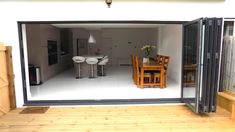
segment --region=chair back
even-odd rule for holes
[[[161,55],[159,55],[157,64],[160,65],[164,65],[164,62],[165,56]]]
[[[105,58],[101,60],[98,64],[99,65],[106,65],[109,59],[107,58]]]
[[[105,59],[109,57],[106,55],[101,59]]]
[[[138,81],[139,74],[139,71],[138,58],[136,55],[131,55],[132,61],[133,76],[134,83],[136,84],[140,83]]]
[[[140,75],[140,70],[139,65],[139,61],[137,56],[135,56],[135,82],[138,86],[140,83],[140,79],[139,81]]]
[[[167,83],[168,77],[168,67],[170,59],[170,57],[169,56],[165,56],[164,61],[164,71],[165,77],[164,81],[165,79],[164,86],[165,88]]]
[[[157,54],[156,57],[156,63],[158,64],[160,59],[160,55]]]
[[[134,68],[134,54],[131,54],[131,58],[132,68],[132,77],[134,81],[134,71],[135,73]]]
[[[139,66],[138,57],[136,55],[134,59],[135,59],[135,72],[137,79],[140,75],[138,74],[140,74],[139,70]]]
[[[169,56],[165,56],[164,59],[164,68],[167,74],[168,68],[168,66],[170,58]]]

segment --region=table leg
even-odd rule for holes
[[[140,79],[140,88],[144,88],[144,70],[145,69],[141,68]],[[138,77],[138,79],[139,79],[139,78]]]
[[[233,102],[232,105],[232,110],[231,115],[232,113],[231,117],[234,122],[235,120],[235,102]]]

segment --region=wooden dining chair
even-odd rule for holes
[[[160,71],[157,71],[153,73],[153,84],[156,86],[160,86],[161,84],[160,85],[161,81],[160,82],[161,76]],[[163,67],[164,64],[162,59],[164,58],[161,56],[159,56],[159,61],[157,63],[158,65],[162,65]]]
[[[132,63],[132,73],[133,71],[132,75],[133,81],[137,86],[137,74],[136,63],[135,59],[137,56],[133,54],[131,55]]]
[[[135,73],[134,68],[135,68],[134,63],[134,54],[131,54],[131,58],[132,68],[132,78],[134,82],[134,71]]]
[[[155,86],[160,86],[161,85],[160,82],[161,84],[160,78],[161,80],[161,76],[160,71],[157,71],[153,73],[153,82]],[[164,64],[165,61],[165,57],[167,57],[162,55],[157,55],[157,59],[156,62],[159,66],[160,65],[164,66],[165,62]],[[165,88],[165,85],[163,83],[164,86]],[[162,82],[164,83],[166,81]],[[165,71],[164,72],[165,74]],[[164,77],[165,79],[165,76]]]
[[[164,83],[164,87],[166,87],[168,76],[168,67],[170,59],[170,57],[169,56],[165,56],[164,59],[164,64],[163,62],[164,66],[164,78],[165,76],[164,81],[165,79]]]
[[[160,86],[160,79],[161,77],[160,72],[158,73],[154,73],[153,78],[154,82],[153,80],[153,83],[155,86]]]
[[[134,63],[135,67],[135,71],[136,75],[135,74],[136,84],[139,85],[140,84],[140,80],[141,76],[140,71],[138,58],[136,55],[134,58],[135,62]],[[151,73],[144,73],[144,83],[146,80],[148,84],[149,83],[151,82]]]
[[[157,64],[162,65],[163,65],[165,56],[161,55],[159,55],[159,59],[157,63]]]
[[[159,63],[160,55],[158,53],[156,56],[156,60],[155,58],[157,65]]]

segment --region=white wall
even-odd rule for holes
[[[40,29],[40,25],[38,24],[27,24],[26,29],[27,46],[28,58],[28,63],[30,64],[34,64],[36,66],[41,66],[42,56],[38,54],[41,54],[41,45],[40,34],[41,36]]]
[[[111,8],[107,8],[107,6],[103,0],[75,1],[74,0],[64,1],[50,0],[46,1],[32,0],[34,1],[22,0],[21,1],[13,0],[9,1],[5,0],[0,1],[0,19],[1,17],[0,26],[0,41],[13,46],[13,59],[15,78],[16,94],[17,102],[17,106],[23,106],[23,96],[21,72],[20,62],[19,41],[18,36],[17,21],[55,21],[86,20],[157,20],[168,21],[166,20],[175,21],[173,20],[180,21],[178,20],[187,21],[192,20],[196,18],[203,17],[234,17],[235,7],[234,9],[235,0],[190,0],[170,0],[162,1],[164,0],[147,1],[143,0],[135,1],[127,1],[119,0],[113,1]]]
[[[88,45],[89,50],[89,54],[94,54],[98,51],[96,50],[103,48],[101,46],[103,43],[102,30],[101,29],[99,30],[89,30],[88,32],[92,34],[96,41],[96,43],[88,43],[89,47]]]
[[[111,57],[112,65],[127,64],[131,64],[131,62],[130,55],[133,53],[138,56],[141,57],[145,56],[141,50],[141,47],[146,44],[150,44],[155,45],[158,43],[153,39],[153,35],[154,31],[153,29],[143,29],[133,28],[135,29],[127,28],[119,28],[117,29],[106,29],[102,30],[102,41],[104,41],[108,38],[111,39],[111,43],[104,44],[106,43],[105,42],[100,44],[102,45],[99,47],[109,47],[107,48],[102,48],[101,51],[102,54],[106,54],[109,52],[111,52]],[[156,55],[156,52],[154,52],[153,55]],[[157,36],[157,35],[158,34],[154,35]]]
[[[26,33],[28,56],[28,63],[37,66],[39,66],[41,70],[41,81],[44,82],[48,80],[50,78],[70,67],[71,67],[72,63],[71,57],[72,53],[62,56],[60,55],[61,51],[60,46],[60,29],[47,24],[26,24]],[[47,42],[48,40],[52,40],[57,41],[58,59],[58,64],[48,65],[48,51]],[[72,47],[71,46],[68,42],[70,49],[72,49]]]
[[[71,29],[73,36],[73,41],[72,39],[73,47],[73,56],[76,56],[77,54],[77,39],[88,39],[89,35],[89,34],[88,30],[79,28],[74,28],[72,29]]]
[[[36,50],[41,50],[40,54],[37,55],[41,56],[41,63],[40,68],[41,66],[42,80],[43,82],[47,80],[57,74],[60,70],[60,64],[59,66],[60,60],[60,33],[59,29],[49,25],[42,24],[41,26],[40,24],[40,38],[41,42],[40,45],[40,49],[36,49]],[[48,51],[47,42],[48,40],[52,40],[57,41],[58,60],[58,63],[50,66],[48,64]],[[35,49],[31,49],[31,50],[35,50]]]
[[[76,29],[70,29],[73,31],[74,51],[74,55],[76,55],[76,39],[79,38],[88,39],[90,33],[92,34],[96,41],[96,43],[92,44],[88,43],[88,50],[90,55],[95,55],[98,49],[100,50],[100,54],[104,55],[108,55],[110,59],[108,64],[111,65],[127,64],[131,64],[130,57],[131,54],[133,53],[141,57],[143,56],[143,51],[142,53],[141,48],[144,44],[148,44],[157,45],[157,33],[155,29],[137,28],[108,28],[96,30],[91,30],[78,28]],[[154,54],[152,55],[156,55],[156,51],[152,53]]]
[[[170,56],[170,60],[168,70],[168,78],[174,81],[178,84],[181,84],[181,73],[182,49],[182,25],[167,25],[165,26],[160,28],[160,30],[159,34],[161,34],[160,37],[158,50],[158,54],[169,56]]]

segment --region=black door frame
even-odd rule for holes
[[[59,24],[63,23],[70,24],[74,23],[83,24],[134,24],[183,24],[187,22],[188,21],[17,21],[18,28],[19,42],[20,51],[21,71],[22,77],[23,93],[24,105],[27,106],[31,106],[52,105],[113,105],[134,104],[151,104],[172,103],[182,103],[182,102],[181,98],[169,98],[149,99],[114,99],[94,100],[35,100],[37,101],[28,100],[27,93],[26,85],[25,64],[24,50],[22,34],[22,25],[25,24]],[[183,49],[183,45],[182,43],[182,47]]]

